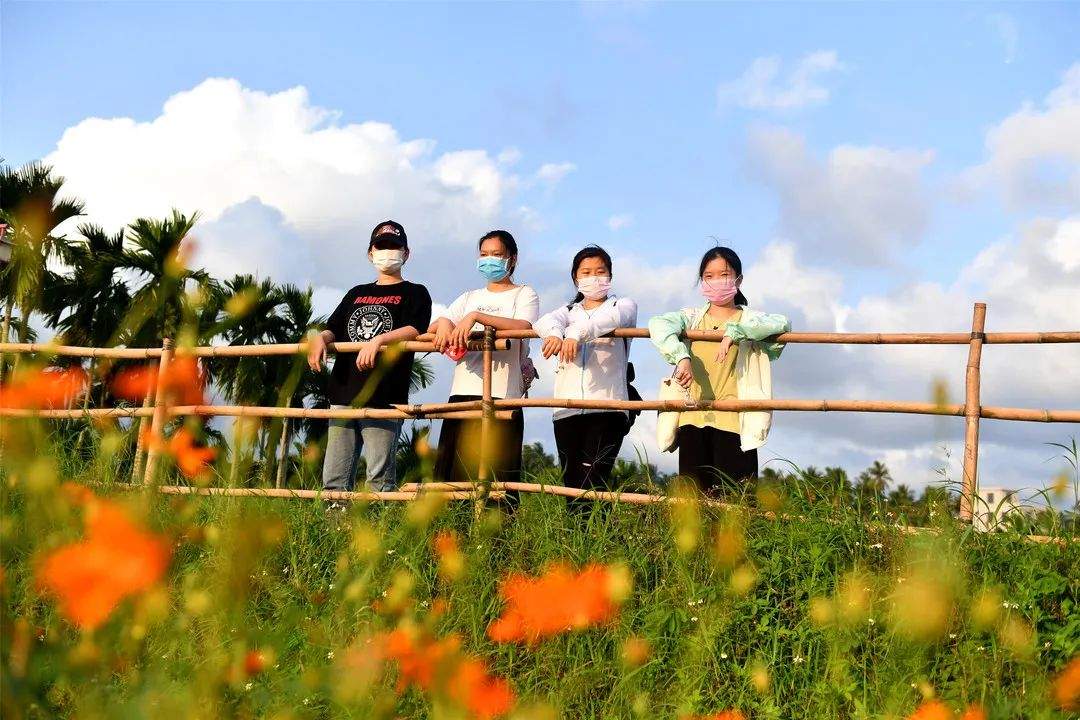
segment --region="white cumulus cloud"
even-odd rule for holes
[[[576,169],[576,165],[571,162],[561,162],[559,163],[544,163],[538,170],[536,174],[536,178],[541,181],[550,185],[555,185]]]
[[[347,289],[369,275],[365,252],[371,226],[389,216],[405,223],[414,252],[414,268],[482,235],[486,230],[526,218],[533,227],[540,223],[532,211],[519,213],[516,199],[525,183],[508,169],[521,157],[514,147],[493,156],[481,148],[437,152],[435,140],[402,138],[392,126],[379,122],[343,123],[339,113],[316,106],[303,86],[270,93],[244,87],[238,80],[214,78],[168,98],[158,116],[144,122],[128,118],[89,118],[67,129],[46,161],[68,180],[65,190],[85,200],[90,219],[114,230],[141,216],[162,216],[175,207],[187,212],[199,211],[203,222],[196,228],[203,260],[216,271],[244,270],[270,273],[277,279]],[[571,163],[543,165],[539,174],[553,180],[572,169]]]
[[[844,145],[836,147],[822,160],[810,153],[802,136],[784,128],[764,127],[751,131],[746,159],[749,175],[775,192],[779,200],[781,229],[784,235],[809,248],[852,263],[866,265],[889,264],[892,249],[919,241],[928,223],[930,204],[920,173],[935,157],[930,150],[895,150],[881,147]]]
[[[985,140],[987,158],[983,163],[968,170],[962,179],[962,185],[968,188],[991,188],[999,192],[1011,209],[1064,209],[1071,212],[1080,209],[1080,63],[1076,63],[1066,70],[1059,85],[1049,93],[1042,104],[1028,103],[988,131]]]
[[[721,110],[733,104],[745,108],[775,110],[791,110],[824,103],[830,98],[830,89],[823,84],[824,76],[845,69],[834,50],[820,50],[806,55],[788,69],[787,75],[781,79],[782,61],[778,56],[757,57],[738,79],[720,85],[717,92],[718,105]]]
[[[609,217],[606,222],[609,229],[615,232],[628,228],[633,224],[633,215],[629,214],[616,214]]]

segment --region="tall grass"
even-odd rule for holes
[[[364,661],[367,638],[404,624],[427,626],[441,636],[458,632],[467,651],[485,659],[493,673],[506,677],[519,697],[515,717],[674,718],[736,708],[752,718],[903,718],[928,696],[958,707],[981,703],[991,718],[1059,718],[1049,687],[1054,673],[1080,651],[1080,550],[1074,541],[1033,543],[1014,533],[978,534],[942,513],[935,528],[913,535],[887,524],[868,524],[850,509],[805,504],[782,488],[765,488],[754,501],[757,511],[722,510],[693,503],[669,506],[598,505],[583,513],[568,512],[561,498],[528,495],[513,512],[464,502],[354,505],[345,512],[329,511],[319,502],[244,498],[165,497],[124,484],[111,475],[123,443],[109,436],[78,446],[42,443],[35,456],[4,463],[0,534],[3,546],[3,717],[457,717],[453,708],[413,689],[397,694],[393,667],[371,676]],[[164,586],[125,603],[95,633],[81,633],[57,613],[55,603],[35,584],[35,567],[51,550],[80,536],[80,512],[58,488],[62,480],[90,483],[173,540],[174,555]],[[533,646],[492,643],[485,629],[500,614],[499,582],[512,571],[534,574],[553,562],[623,564],[633,577],[633,591],[612,624],[564,634]],[[440,578],[431,538],[446,529],[458,533],[466,569],[456,582]],[[266,667],[250,668],[252,651],[266,659]]]

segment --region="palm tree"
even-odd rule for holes
[[[0,164],[0,221],[8,225],[7,233],[12,243],[12,258],[0,271],[0,289],[5,299],[4,317],[0,333],[0,342],[7,342],[15,306],[20,308],[19,337],[28,338],[29,316],[40,307],[41,295],[49,272],[47,266],[49,260],[58,258],[66,241],[63,235],[55,235],[56,228],[66,221],[82,214],[83,204],[78,200],[57,198],[65,179],[54,175],[51,167],[34,162],[17,170]],[[0,355],[0,374],[4,368]]]
[[[905,484],[900,484],[888,494],[888,503],[894,507],[903,508],[907,508],[915,503],[915,496],[912,490]]]
[[[53,279],[42,308],[49,325],[55,329],[66,344],[101,347],[110,343],[131,302],[130,290],[119,276],[119,272],[124,266],[124,230],[110,236],[99,226],[86,224],[79,227],[81,237],[71,240],[61,251],[61,259],[70,269],[69,273],[56,275]]]
[[[862,511],[867,512],[878,510],[892,479],[887,467],[879,461],[875,460],[871,466],[859,474],[855,488],[855,496]]]
[[[823,476],[823,487],[832,505],[836,507],[850,502],[852,491],[853,489],[847,473],[843,468],[837,467],[826,467]]]
[[[875,460],[871,465],[859,475],[856,490],[861,495],[879,498],[884,495],[892,481],[891,475],[888,469],[882,462]]]
[[[197,221],[198,214],[185,215],[174,209],[167,219],[140,218],[128,226],[130,244],[124,249],[122,268],[136,274],[138,283],[131,295],[131,308],[113,338],[115,344],[122,342],[134,345],[151,346],[158,345],[163,337],[177,338],[185,319],[193,321],[198,309],[192,306],[184,291],[193,283],[207,295],[213,282],[204,270],[191,270],[185,267],[182,244]]]

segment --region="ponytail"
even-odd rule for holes
[[[738,290],[734,299],[734,304],[738,306],[748,306],[749,302],[741,290]]]

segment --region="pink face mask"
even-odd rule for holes
[[[703,280],[701,286],[701,292],[703,296],[713,303],[722,304],[726,304],[730,302],[738,292],[737,286],[735,280]]]
[[[586,299],[593,300],[600,300],[607,296],[611,286],[611,279],[607,276],[592,276],[580,279],[577,283],[576,288]]]

